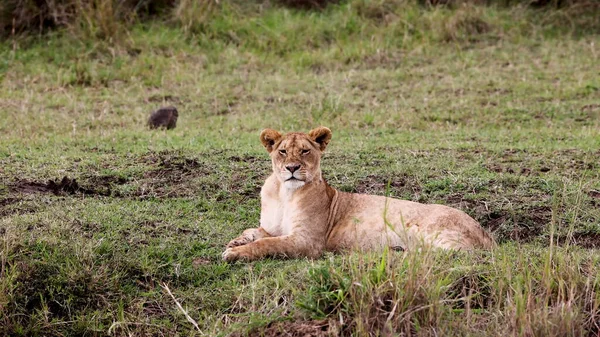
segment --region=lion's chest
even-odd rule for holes
[[[280,236],[292,234],[294,220],[298,212],[298,207],[292,202],[285,203],[275,199],[263,198],[261,201],[261,225],[267,232],[273,236]]]

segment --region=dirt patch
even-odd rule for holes
[[[456,300],[451,302],[453,308],[458,309],[466,309],[464,308],[479,309],[489,307],[494,297],[492,294],[493,290],[489,287],[487,278],[481,274],[475,273],[467,273],[454,281],[449,288],[447,295],[449,299]]]
[[[510,219],[513,221],[513,225],[511,229],[507,231],[508,237],[513,240],[523,242],[529,242],[542,233],[544,229],[551,222],[552,214],[552,209],[548,206],[532,206],[526,205],[521,209],[517,209],[514,214],[510,215]]]
[[[412,195],[421,193],[421,188],[417,182],[406,176],[398,176],[390,177],[392,176],[369,175],[358,183],[352,192],[358,193],[383,195],[388,191],[391,195],[400,196],[409,194]]]
[[[583,112],[600,112],[600,104],[589,104],[583,106],[582,109]]]
[[[144,198],[178,197],[194,195],[206,191],[213,191],[219,189],[219,185],[210,180],[200,181],[204,178],[216,173],[212,164],[202,162],[197,158],[190,158],[185,156],[179,152],[163,151],[158,153],[150,152],[139,159],[144,163],[149,164],[152,168],[144,173],[139,179],[140,183],[136,191],[132,192],[132,196]]]
[[[262,179],[253,172],[251,173],[243,172],[239,173],[237,172],[232,174],[229,180],[229,190],[231,191],[247,197],[259,197],[262,185]]]
[[[248,155],[242,156],[235,156],[229,156],[229,165],[232,172],[228,179],[224,180],[223,186],[228,190],[226,191],[237,194],[245,198],[258,198],[260,194],[261,188],[265,180],[271,172],[271,168],[270,161],[266,158],[256,157]]]
[[[105,306],[106,302],[104,294],[115,292],[114,283],[104,279],[98,280],[93,277],[93,272],[88,270],[79,270],[66,277],[60,274],[57,262],[44,263],[40,262],[23,261],[15,263],[14,268],[18,268],[19,272],[15,284],[19,285],[15,291],[15,295],[8,307],[8,312],[32,312],[39,310],[46,310],[49,317],[66,320],[73,320],[78,312],[91,308],[99,308]],[[62,304],[68,302],[68,307]]]
[[[495,238],[500,242],[511,240],[522,242],[529,242],[533,240],[541,234],[551,221],[552,217],[552,210],[549,206],[539,205],[532,205],[521,200],[515,200],[509,204],[514,206],[496,206],[497,202],[493,200],[476,200],[464,199],[463,194],[458,193],[446,196],[446,205],[460,209],[471,215],[475,219],[485,228],[494,233]]]
[[[150,102],[157,103],[168,102],[177,103],[181,103],[182,101],[179,97],[167,94],[165,95],[160,95],[156,94],[158,95],[153,95],[148,98],[147,101]]]
[[[5,198],[0,200],[0,207],[2,207],[10,205],[16,203],[20,201],[20,199],[14,198]]]
[[[144,174],[144,177],[162,177],[166,175],[171,176],[177,175],[196,176],[202,176],[215,173],[214,166],[196,157],[188,157],[179,151],[163,151],[158,153],[154,152],[147,153],[139,158],[141,162],[148,164],[155,168],[148,171]],[[220,155],[223,151],[214,151],[216,152],[202,154],[203,157],[209,158]],[[176,180],[177,177],[172,177]]]
[[[531,168],[525,167],[518,168],[516,169],[512,167],[508,166],[504,166],[494,163],[492,164],[484,165],[484,166],[488,171],[497,173],[501,173],[518,174],[527,176],[532,172]]]
[[[122,185],[128,183],[129,179],[120,176],[110,175],[102,175],[98,176],[90,176],[85,179],[87,184],[97,187],[100,186],[107,188],[109,188],[114,185]]]
[[[263,161],[262,159],[252,156],[246,155],[248,156],[239,156],[233,155],[235,156],[230,156],[228,159],[233,162],[240,162],[253,163],[261,161]]]
[[[93,195],[101,195],[105,196],[110,195],[110,191],[103,190],[99,190],[82,186],[75,179],[71,179],[65,176],[59,181],[50,180],[46,183],[33,181],[20,180],[10,186],[9,189],[13,192],[28,194],[37,193],[52,193],[56,195],[74,194]]]
[[[265,173],[270,167],[265,159],[248,155],[237,155],[227,154],[222,151],[215,151],[201,154],[192,157],[181,151],[162,151],[160,152],[150,152],[135,157],[134,165],[138,168],[145,167],[144,171],[137,173],[131,173],[126,177],[118,175],[89,176],[81,177],[86,186],[92,186],[96,191],[101,187],[114,197],[149,198],[172,198],[193,196],[222,199],[226,199],[236,195],[254,198],[258,196]],[[128,185],[127,188],[113,189],[119,185]]]
[[[469,199],[465,199],[463,194],[455,193],[456,194],[451,194],[446,197],[446,203],[448,206],[456,208],[468,213],[474,218],[482,224],[482,226],[493,232],[497,230],[509,217],[506,211],[500,210],[493,211],[488,208],[486,202],[473,200]]]
[[[520,171],[520,174],[522,175],[529,176],[527,175],[531,174],[532,170],[530,168],[526,167],[522,167]]]
[[[24,199],[16,198],[12,198],[8,198],[0,199],[0,217],[3,217],[18,214],[32,213],[36,211],[36,208],[32,206],[27,204],[22,204]]]
[[[504,171],[504,168],[501,166],[497,164],[487,164],[489,165],[484,165],[488,171],[493,172],[500,173]]]
[[[490,153],[486,156],[495,159],[484,165],[485,168],[492,172],[500,173],[504,172],[518,174],[527,176],[532,175],[541,175],[550,173],[557,175],[567,176],[574,172],[589,170],[595,170],[598,168],[597,159],[597,154],[587,151],[583,151],[575,149],[568,149],[556,151],[550,154],[533,153],[518,149],[509,149],[498,154]]]
[[[254,337],[269,337],[273,336],[290,337],[318,337],[333,336],[334,334],[327,321],[319,321],[315,320],[313,321],[301,321],[273,322],[264,327],[252,330],[247,336]],[[237,337],[242,335],[233,335]]]
[[[506,222],[509,217],[509,215],[505,213],[501,212],[493,212],[488,215],[488,221],[484,223],[484,227],[493,232],[497,230]]]
[[[196,158],[188,158],[175,154],[168,152],[162,152],[157,155],[151,154],[145,157],[146,162],[153,163],[157,165],[158,169],[149,172],[150,175],[155,174],[160,175],[165,172],[184,173],[192,173],[198,169],[202,167],[202,166]]]
[[[598,233],[574,233],[572,239],[572,243],[579,246],[590,249],[591,248],[600,248],[600,234]]]

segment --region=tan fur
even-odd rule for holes
[[[251,261],[267,256],[308,257],[318,257],[323,251],[358,250],[382,250],[385,246],[407,250],[423,245],[447,249],[459,249],[490,248],[494,246],[494,240],[475,220],[462,211],[442,205],[426,204],[378,196],[340,192],[329,186],[321,176],[320,159],[331,137],[331,131],[323,126],[307,133],[289,133],[283,136],[275,130],[267,129],[262,132],[260,138],[272,159],[273,173],[266,181],[261,191],[261,215],[259,228],[245,230],[241,236],[229,242],[223,256],[226,261],[242,260]]]

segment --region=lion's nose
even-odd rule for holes
[[[288,165],[287,164],[286,169],[292,173],[293,173],[299,169],[300,169],[301,166],[298,164],[290,164],[292,165]]]

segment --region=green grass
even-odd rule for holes
[[[40,38],[20,38],[0,45],[0,334],[20,336],[123,335],[276,335],[280,329],[317,335],[447,335],[588,336],[599,332],[600,162],[600,43],[595,26],[562,25],[563,11],[467,6],[451,8],[356,0],[319,11],[297,11],[274,6],[240,8],[227,2],[206,22],[179,27],[153,22],[133,27],[124,41],[116,44],[58,31]],[[346,191],[389,195],[410,200],[447,204],[465,210],[492,232],[500,245],[494,252],[430,252],[326,255],[316,260],[266,260],[248,264],[225,264],[219,259],[225,244],[244,229],[259,225],[259,188],[271,169],[269,159],[257,137],[266,126],[284,131],[307,131],[319,124],[333,129],[333,138],[322,163],[325,176],[333,187]],[[177,128],[168,132],[146,130],[145,123],[150,111],[171,103],[181,111]],[[76,180],[82,191],[53,193],[33,190],[50,180],[59,181],[65,176]],[[165,283],[202,331],[196,331],[161,285]]]

